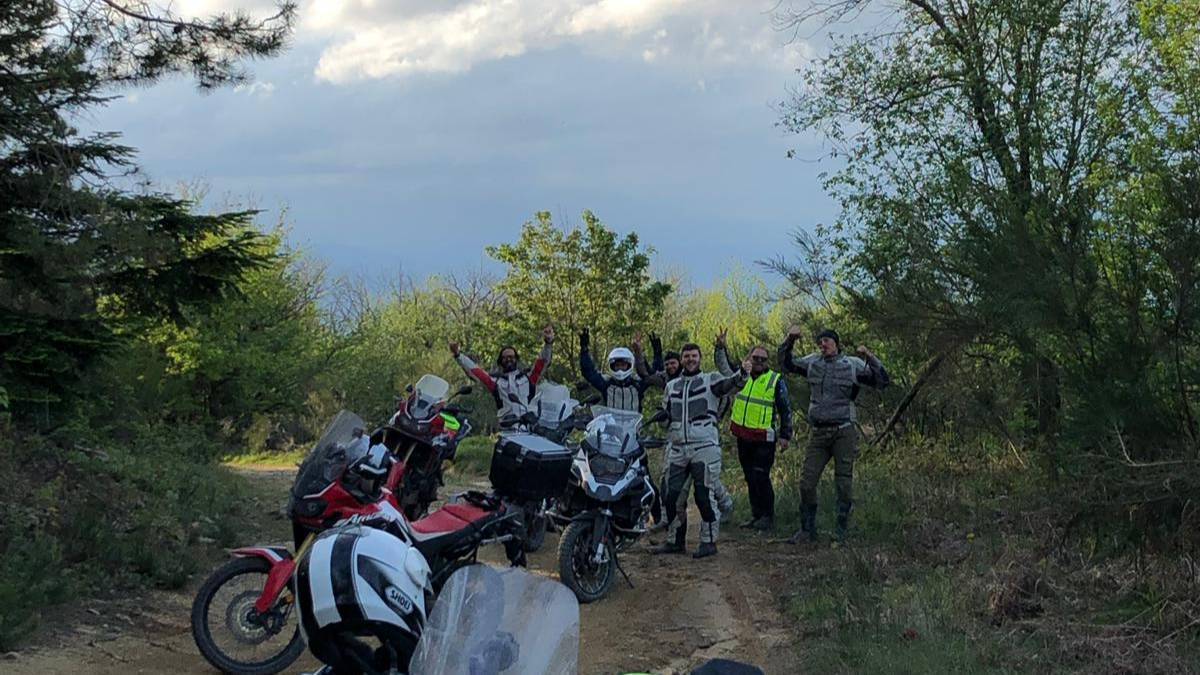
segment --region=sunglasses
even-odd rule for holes
[[[770,358],[766,356],[750,356],[750,360],[754,362],[767,362]]]

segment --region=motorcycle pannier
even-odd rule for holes
[[[490,468],[489,478],[495,491],[502,496],[515,499],[537,500],[559,496],[565,489],[569,480],[573,454],[570,450],[545,438],[529,433],[502,434],[496,444]]]

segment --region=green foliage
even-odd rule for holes
[[[671,289],[669,284],[653,279],[650,272],[650,249],[641,249],[635,233],[620,238],[589,211],[584,211],[582,227],[565,232],[554,225],[548,212],[538,212],[535,221],[526,223],[517,242],[487,248],[489,255],[508,266],[507,274],[497,287],[506,300],[507,313],[496,328],[495,339],[487,353],[492,353],[503,344],[527,344],[546,324],[554,324],[561,338],[555,349],[563,358],[557,360],[553,372],[578,376],[578,346],[576,335],[585,327],[592,331],[597,352],[626,341],[661,315],[664,302]]]
[[[106,587],[141,582],[168,588],[180,587],[207,559],[197,554],[207,546],[232,546],[243,534],[246,513],[244,488],[230,473],[198,458],[212,456],[214,450],[195,447],[210,443],[196,428],[139,425],[112,428],[107,439],[94,423],[79,422],[48,437],[21,433],[5,438],[0,453],[0,478],[7,487],[0,509],[0,571],[0,595],[4,610],[0,615],[0,648],[7,648],[34,627],[41,611],[102,581]]]
[[[55,540],[45,536],[10,543],[0,554],[0,616],[0,649],[10,649],[22,638],[37,627],[40,610],[47,606],[62,602],[68,598],[72,590],[70,579],[61,577],[61,553]]]
[[[473,481],[487,478],[493,454],[495,439],[490,436],[470,436],[459,445],[451,470],[451,474],[455,479]]]
[[[1014,448],[1040,450],[1033,459],[1050,477],[1070,484],[1076,506],[1106,520],[1115,515],[1109,505],[1153,504],[1154,519],[1178,532],[1187,531],[1200,483],[1194,385],[1200,365],[1200,278],[1194,261],[1200,257],[1200,101],[1196,46],[1200,16],[1195,2],[942,2],[902,2],[895,31],[845,38],[805,73],[806,83],[785,111],[784,124],[795,131],[821,131],[845,163],[825,184],[844,207],[838,222],[800,239],[801,261],[775,264],[801,295],[820,308],[844,307],[887,347],[881,351],[904,385],[938,354],[938,371],[922,381],[925,398],[908,415],[927,434],[953,433],[968,442],[997,437]],[[824,18],[843,19],[858,3],[832,3]],[[1172,468],[1155,475],[1156,462]]]
[[[48,411],[49,404],[66,399],[99,356],[122,343],[120,333],[160,319],[179,321],[187,310],[208,305],[234,291],[240,276],[265,261],[255,250],[261,236],[248,227],[251,213],[239,212],[208,216],[193,215],[190,203],[159,194],[133,194],[111,187],[108,178],[131,169],[132,149],[116,144],[114,133],[79,134],[70,120],[105,102],[104,88],[115,83],[148,83],[165,74],[190,68],[205,87],[236,78],[239,58],[277,53],[290,28],[293,7],[286,5],[277,19],[258,25],[243,17],[218,17],[208,21],[181,22],[168,13],[136,14],[117,3],[78,3],[49,0],[15,0],[0,7],[2,73],[0,79],[0,239],[0,375],[15,414]]]
[[[753,275],[743,268],[735,267],[728,275],[718,280],[710,288],[675,289],[665,306],[663,317],[656,325],[659,333],[663,336],[665,349],[677,350],[684,342],[691,341],[701,345],[704,357],[711,360],[714,339],[721,330],[728,331],[727,340],[731,354],[741,359],[753,345],[763,344],[773,353],[786,330],[786,315],[789,307],[776,301],[773,291],[764,280]]]

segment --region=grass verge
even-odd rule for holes
[[[231,472],[208,461],[190,458],[211,457],[211,448],[199,448],[201,434],[189,434],[176,427],[127,429],[122,438],[83,442],[84,434],[64,430],[52,437],[13,434],[5,437],[0,455],[0,484],[5,486],[0,505],[0,650],[10,649],[37,627],[42,610],[49,606],[106,589],[139,586],[179,588],[218,547],[234,545],[249,514],[245,503],[246,485]]]
[[[821,544],[804,545],[798,556],[793,585],[781,594],[782,605],[796,623],[802,672],[975,673],[1043,672],[1150,673],[1200,672],[1200,568],[1194,552],[1179,549],[1139,552],[1102,541],[1103,531],[1081,533],[1070,529],[1071,513],[1056,497],[1065,488],[1044,483],[1037,471],[1026,469],[1012,451],[962,450],[931,444],[913,444],[883,454],[867,451],[855,467],[855,503],[850,540],[842,546],[831,543],[835,504],[830,463],[819,488]],[[777,536],[786,536],[797,527],[803,444],[780,455],[773,473],[777,496]],[[724,480],[736,499],[739,519],[748,515],[743,477],[734,457],[725,467]]]

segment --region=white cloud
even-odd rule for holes
[[[317,38],[326,44],[315,70],[316,78],[334,83],[429,73],[459,73],[483,63],[570,44],[611,57],[640,59],[649,64],[678,63],[689,67],[722,66],[744,63],[775,69],[795,55],[783,36],[770,28],[771,0],[752,2],[721,0],[473,0],[398,2],[387,0],[313,0],[301,8],[302,24],[301,37]],[[793,59],[785,67],[795,67]]]
[[[262,98],[268,98],[275,90],[275,85],[270,82],[256,82],[248,84],[240,84],[235,86],[233,90],[236,93],[244,93],[250,96],[256,96]]]
[[[316,46],[322,51],[314,71],[317,79],[336,83],[433,73],[461,73],[483,63],[570,44],[605,57],[636,59],[659,67],[673,65],[698,70],[739,65],[776,69],[792,69],[810,54],[804,42],[787,43],[789,35],[771,29],[772,0],[300,0],[297,42]],[[239,9],[258,17],[271,14],[276,0],[174,0],[173,9],[184,16],[202,16]]]

